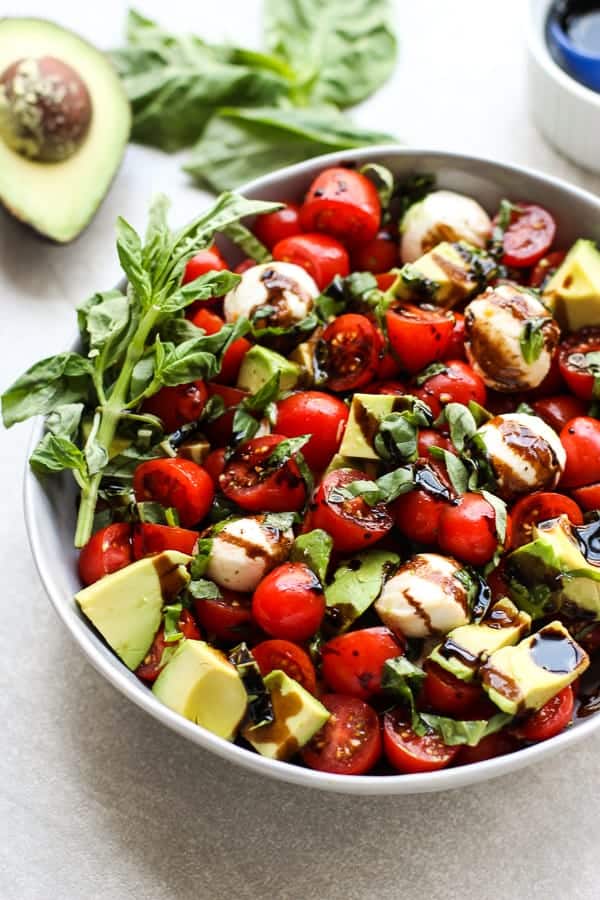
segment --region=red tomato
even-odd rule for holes
[[[400,372],[400,365],[391,351],[383,349],[379,355],[379,360],[376,377],[384,382],[395,378]]]
[[[483,761],[513,752],[518,748],[518,743],[516,739],[505,730],[484,737],[475,747],[464,746],[460,747],[456,762],[460,766]]]
[[[550,368],[547,374],[540,385],[536,388],[527,392],[527,397],[536,399],[543,398],[565,392],[566,387],[561,374],[559,363],[559,353],[555,352],[552,358]]]
[[[440,517],[438,535],[438,543],[443,552],[455,557],[461,561],[475,566],[484,565],[492,559],[498,545],[495,511],[491,505],[480,493],[465,493],[454,502],[445,505]]]
[[[182,284],[186,284],[195,280],[201,276],[211,271],[222,271],[227,269],[227,265],[216,246],[214,245],[210,247],[200,251],[187,262],[182,280]]]
[[[543,398],[535,401],[531,404],[536,414],[556,431],[559,432],[570,419],[580,416],[585,416],[587,408],[583,401],[576,397],[567,394]]]
[[[423,489],[417,489],[401,496],[393,503],[392,509],[396,525],[400,532],[406,537],[417,542],[429,545],[437,542],[440,519],[447,502]]]
[[[378,289],[385,292],[393,285],[396,280],[397,276],[392,272],[387,272],[385,273],[376,274],[376,280]]]
[[[80,551],[78,566],[80,578],[85,585],[92,584],[106,575],[125,567],[133,561],[131,541],[131,526],[127,523],[114,523],[97,531]]]
[[[192,556],[198,536],[197,531],[155,523],[137,523],[133,529],[133,555],[135,560],[167,550],[175,550]]]
[[[173,432],[186,423],[194,421],[199,418],[206,404],[208,392],[205,384],[202,380],[173,387],[163,387],[155,394],[143,402],[142,407],[143,412],[152,414],[161,419],[167,432]]]
[[[575,489],[571,493],[574,499],[584,511],[591,511],[600,509],[600,482]]]
[[[535,288],[543,288],[547,282],[562,263],[566,255],[565,251],[559,250],[550,253],[538,261],[530,274],[529,285]]]
[[[513,212],[510,223],[504,234],[503,243],[504,254],[503,259],[504,265],[520,268],[526,268],[534,265],[547,253],[554,240],[556,232],[556,224],[550,213],[540,206],[533,204],[518,204],[519,211]]]
[[[470,718],[469,713],[478,707],[485,698],[480,685],[473,682],[466,682],[458,678],[434,662],[427,660],[424,665],[426,676],[423,682],[419,699],[425,706],[429,707],[439,714],[460,719]]]
[[[268,460],[275,449],[286,438],[281,435],[272,434],[261,437],[254,438],[240,445],[227,464],[223,473],[219,479],[219,485],[224,494],[245,510],[252,512],[278,512],[299,510],[304,504],[306,497],[306,488],[297,464],[292,458],[281,466],[269,467]]]
[[[285,563],[271,571],[259,584],[254,593],[252,601],[252,614],[259,627],[268,634],[274,637],[292,641],[304,641],[313,636],[321,624],[325,610],[324,591],[319,581],[311,570],[304,563]]]
[[[214,498],[214,485],[208,473],[200,466],[190,460],[179,458],[149,460],[137,466],[134,474],[133,489],[138,502],[149,500],[157,501],[167,508],[173,507],[177,510],[182,526],[189,527],[201,521],[207,514]]]
[[[600,328],[587,328],[571,336],[562,343],[559,352],[559,367],[563,378],[571,392],[583,400],[589,403],[592,398],[595,376],[600,374],[600,362],[590,362],[587,356],[589,354],[600,354]],[[596,358],[600,360],[600,355]]]
[[[299,219],[300,207],[297,203],[288,202],[283,208],[274,212],[264,214],[257,217],[253,226],[253,231],[257,238],[271,250],[280,241],[301,233],[301,228]]]
[[[526,720],[515,729],[515,734],[522,739],[535,742],[543,741],[553,737],[562,732],[572,719],[574,710],[574,693],[571,686],[567,686],[552,698],[542,707],[528,716]]]
[[[219,477],[224,472],[226,465],[226,458],[227,448],[217,448],[209,453],[203,462],[203,466],[210,476],[217,487],[219,483]]]
[[[330,712],[330,717],[323,727],[304,748],[301,752],[303,762],[312,769],[341,775],[361,775],[373,768],[380,758],[382,750],[381,736],[378,719],[374,710],[360,699],[332,694],[327,694],[321,697],[321,701]]]
[[[325,234],[311,233],[297,235],[279,241],[273,249],[273,259],[300,265],[312,276],[320,290],[326,289],[335,276],[346,277],[350,272],[350,265],[348,253],[345,248],[338,240]]]
[[[400,308],[387,310],[386,320],[389,342],[402,368],[412,374],[419,372],[428,365],[444,356],[452,335],[454,326],[454,318],[452,314],[440,310],[426,309],[410,305],[405,305]]]
[[[221,416],[205,426],[205,432],[212,446],[222,446],[227,445],[231,437],[235,409],[248,394],[236,388],[210,382],[207,386],[209,396],[220,396],[225,404],[226,412]]]
[[[453,453],[457,453],[449,438],[441,434],[434,429],[429,429],[425,428],[419,430],[418,437],[417,448],[418,456],[428,460],[431,458],[429,451],[429,447],[438,447]]]
[[[258,665],[263,676],[274,670],[282,670],[290,677],[299,683],[313,695],[316,691],[316,674],[312,661],[308,655],[302,648],[288,640],[273,639],[260,642],[252,649],[252,653]]]
[[[316,471],[321,471],[326,467],[339,448],[349,414],[348,406],[337,398],[326,393],[318,391],[305,391],[301,393],[292,394],[277,404],[277,431],[287,437],[294,437],[309,433],[313,436],[302,449],[302,453],[308,465]]]
[[[252,345],[245,337],[239,337],[227,349],[222,360],[219,376],[223,382],[230,383],[236,380],[244,357]],[[224,320],[214,312],[203,308],[194,314],[191,320],[197,327],[204,329],[207,335],[218,333],[225,324]]]
[[[405,385],[398,381],[390,381],[386,380],[381,382],[374,382],[362,390],[366,393],[382,394],[384,395],[388,394],[402,396],[409,392]]]
[[[322,339],[326,347],[326,358],[324,366],[328,376],[327,385],[333,391],[344,391],[355,390],[371,382],[375,377],[379,363],[379,352],[381,345],[381,337],[375,327],[366,316],[349,313],[340,316],[328,325],[323,334]]]
[[[251,258],[247,258],[238,264],[237,264],[233,271],[237,274],[242,274],[257,264],[255,260]]]
[[[321,172],[312,183],[307,193],[300,212],[300,222],[304,231],[310,232],[315,231],[324,232],[352,245],[363,244],[375,238],[380,227],[381,209],[379,198],[373,183],[363,175],[355,171],[339,167],[332,167]]]
[[[365,480],[365,474],[357,470],[347,469],[339,469],[331,472],[324,477],[315,494],[305,525],[305,531],[320,528],[328,532],[333,538],[335,549],[340,552],[350,552],[365,549],[371,546],[391,529],[393,521],[384,503],[370,506],[360,497],[345,500],[336,498],[335,493],[337,489],[357,480]]]
[[[414,732],[411,725],[406,721],[403,712],[397,709],[385,713],[384,719],[383,746],[385,755],[392,766],[399,771],[406,774],[439,770],[445,767],[456,757],[459,748],[446,745],[438,734],[432,732],[421,737]]]
[[[560,439],[567,456],[565,469],[561,481],[561,488],[574,488],[592,484],[600,480],[600,421],[586,416],[580,416],[569,421],[560,432]]]
[[[565,513],[574,526],[583,524],[583,516],[581,510],[574,501],[559,493],[547,492],[535,492],[519,499],[511,510],[510,517],[510,527],[508,531],[510,537],[509,548],[514,549],[532,540],[532,526]]]
[[[398,638],[386,627],[373,627],[355,631],[351,631],[333,638],[322,646],[322,674],[325,681],[333,691],[365,700],[381,692],[381,681],[384,663],[389,659],[403,655],[404,647]]]
[[[444,354],[444,359],[452,360],[455,359],[466,360],[465,345],[465,316],[461,313],[453,311],[455,321],[452,333]]]
[[[397,237],[387,230],[381,229],[373,239],[356,247],[352,255],[353,271],[369,271],[375,274],[382,274],[395,267],[398,263],[398,248]]]
[[[164,630],[162,626],[156,635],[148,653],[135,672],[139,678],[147,682],[154,682],[168,660],[168,658],[162,662],[165,649],[178,646],[180,640],[167,643],[164,639]],[[201,640],[202,636],[190,612],[184,608],[179,618],[178,627],[184,638],[194,640]]]
[[[244,640],[248,640],[254,631],[254,626],[252,618],[251,599],[249,595],[221,588],[221,597],[216,599],[198,599],[194,601],[194,608],[198,621],[208,634],[217,640],[227,643],[237,643]]]
[[[471,367],[461,360],[452,360],[445,362],[445,371],[431,377],[426,380],[422,386],[415,389],[414,394],[428,404],[435,418],[441,413],[442,406],[454,401],[466,405],[472,400],[482,406],[486,406],[487,394],[485,385],[480,376],[475,373]]]

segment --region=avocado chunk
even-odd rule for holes
[[[591,620],[600,620],[600,566],[590,563],[583,552],[590,530],[598,530],[598,522],[575,529],[566,516],[562,516],[535,525],[532,532],[533,540],[514,551],[509,557],[510,570],[522,584],[539,594],[541,589],[546,593],[549,607],[571,617],[582,617]],[[512,598],[519,604],[518,595]]]
[[[270,380],[275,374],[279,373],[280,379],[280,391],[290,390],[296,386],[300,376],[300,366],[276,352],[256,344],[245,354],[238,376],[237,388],[254,394]]]
[[[386,577],[392,574],[400,563],[400,556],[392,552],[374,549],[360,553],[337,569],[332,582],[325,590],[325,596],[327,609],[326,616],[327,623],[338,632],[346,631],[369,607],[379,597]]]
[[[542,295],[544,301],[552,310],[561,327],[573,331],[588,326],[600,325],[600,251],[594,242],[590,240],[581,239],[576,241],[561,264],[545,286]]]
[[[210,444],[207,439],[202,436],[193,439],[189,439],[180,444],[177,450],[177,456],[188,459],[202,466],[211,449]]]
[[[450,631],[443,642],[432,650],[430,659],[457,677],[465,681],[472,681],[476,675],[480,666],[494,652],[505,646],[516,644],[529,629],[532,618],[525,612],[520,611],[508,598],[502,598],[493,605],[481,623],[464,625]]]
[[[589,667],[589,656],[574,640],[560,621],[553,621],[516,646],[505,646],[491,654],[480,670],[483,687],[489,697],[502,711],[512,715],[529,710],[537,710],[560,691],[578,678]]]
[[[380,458],[373,446],[382,418],[394,411],[399,397],[392,395],[361,394],[357,393],[353,397],[348,421],[339,451],[341,456],[370,460],[379,460]]]
[[[273,759],[288,760],[313,737],[329,718],[330,714],[326,708],[297,682],[280,670],[273,670],[264,679],[264,683],[270,693],[274,716],[273,723],[255,727],[248,725],[242,729],[243,737],[262,755]]]
[[[75,599],[82,611],[130,670],[135,670],[145,657],[161,624],[162,608],[176,597],[190,580],[186,567],[191,558],[177,551],[165,551],[154,556],[142,559],[106,576],[78,592]]]
[[[0,22],[0,200],[13,215],[43,235],[62,243],[74,239],[89,222],[107,191],[124,154],[130,131],[130,105],[116,73],[105,55],[74,33],[48,21],[31,18],[2,18]]]
[[[442,242],[414,262],[405,264],[400,271],[402,280],[395,294],[404,299],[427,299],[439,305],[449,308],[470,295],[477,289],[479,282],[474,276],[468,254],[477,252],[475,248],[463,242],[454,243]]]
[[[154,683],[152,690],[155,696],[164,704],[187,719],[228,740],[233,740],[246,711],[247,695],[241,680],[235,668],[222,653],[203,641],[184,639]]]
[[[350,457],[337,453],[332,458],[325,472],[323,477],[331,472],[339,469],[348,468],[360,471],[371,478],[376,478],[378,474],[379,466],[375,461],[357,457]]]

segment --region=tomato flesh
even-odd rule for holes
[[[382,343],[381,338],[375,327],[366,316],[349,313],[340,316],[325,329],[322,340],[326,355],[324,367],[327,373],[327,384],[330,389],[337,392],[355,390],[371,382],[377,373],[379,362],[379,350]]]
[[[559,354],[559,366],[561,374],[570,391],[582,400],[588,403],[592,400],[595,378],[600,375],[600,328],[588,328],[576,333],[562,342]]]
[[[306,496],[306,488],[297,464],[292,458],[282,465],[271,466],[269,459],[277,446],[286,439],[282,436],[271,434],[263,437],[251,439],[240,446],[227,464],[223,473],[219,478],[219,485],[224,494],[243,509],[252,512],[281,512],[298,510],[303,506]]]
[[[252,648],[252,653],[258,665],[263,676],[274,670],[282,670],[290,677],[299,683],[310,693],[315,694],[316,690],[316,675],[314,666],[309,656],[300,646],[287,640],[278,639],[264,640]]]
[[[371,707],[360,699],[334,694],[326,694],[321,697],[321,701],[331,714],[324,726],[302,750],[302,761],[312,769],[335,774],[352,775],[361,775],[372,769],[379,760],[382,750],[381,735],[377,715]]]
[[[175,387],[164,387],[155,394],[143,402],[142,411],[156,416],[162,420],[166,432],[174,432],[183,425],[198,419],[202,413],[208,397],[208,391],[204,381],[197,381],[192,383],[180,385]]]
[[[379,503],[370,507],[360,496],[349,499],[337,499],[336,490],[354,481],[366,479],[364,473],[350,469],[339,469],[331,472],[323,478],[314,497],[305,526],[306,530],[321,528],[329,533],[333,539],[335,548],[338,552],[349,552],[366,549],[384,536],[392,527],[393,521],[385,504]]]
[[[510,538],[510,548],[514,549],[527,543],[533,539],[533,526],[539,523],[565,514],[574,526],[583,524],[583,516],[581,510],[575,502],[562,494],[551,492],[535,492],[518,500],[510,512],[510,526],[508,530]]]
[[[470,764],[483,761],[513,752],[518,749],[518,740],[504,729],[496,733],[484,737],[475,747],[464,746],[460,747],[456,760],[456,764],[463,765]]]
[[[600,482],[571,490],[572,497],[581,508],[586,511],[592,511],[600,509]]]
[[[166,643],[164,635],[164,628],[161,627],[155,637],[151,647],[143,661],[136,670],[135,674],[141,679],[147,682],[154,682],[168,661],[168,654],[165,658],[165,650],[177,647],[181,640]],[[184,608],[181,613],[178,623],[179,630],[185,639],[201,640],[202,636],[190,612]]]
[[[195,599],[194,608],[198,621],[208,634],[217,640],[226,643],[237,643],[244,640],[249,640],[254,630],[251,607],[251,599],[249,595],[222,588],[220,588],[221,597],[213,599]]]
[[[190,460],[175,458],[173,459],[154,459],[143,463],[137,467],[134,474],[133,489],[138,502],[149,500],[157,501],[167,508],[172,507],[176,509],[182,526],[189,527],[201,521],[207,514],[214,498],[214,486],[211,478],[203,468]]]
[[[389,341],[402,369],[411,374],[415,374],[433,362],[441,359],[445,354],[450,343],[454,327],[454,318],[452,314],[433,309],[429,310],[407,304],[400,308],[388,310],[386,314],[386,322]]]
[[[300,212],[300,223],[305,232],[324,232],[352,245],[361,245],[375,238],[380,227],[381,207],[376,188],[370,180],[358,172],[340,167],[332,167],[321,172],[310,185]]]
[[[366,700],[381,692],[381,681],[384,663],[388,660],[403,654],[404,646],[396,636],[386,627],[373,627],[345,633],[330,640],[322,648],[322,673],[325,681],[335,692]]]
[[[97,531],[80,551],[78,566],[80,578],[85,585],[90,585],[105,576],[125,567],[133,561],[133,555],[131,541],[131,526],[127,523],[113,523]]]
[[[533,204],[518,204],[518,208],[513,212],[511,222],[504,233],[503,244],[504,255],[503,260],[504,265],[520,268],[527,268],[535,264],[547,253],[553,242],[556,232],[556,224],[550,213],[540,206]]]
[[[423,736],[417,735],[400,710],[393,710],[386,713],[384,717],[383,744],[384,752],[390,764],[399,771],[406,774],[435,771],[446,767],[457,755],[459,748],[447,746],[437,733],[429,733]]]
[[[252,613],[256,622],[265,632],[273,637],[291,641],[304,641],[313,636],[321,624],[325,610],[325,602],[323,588],[313,572],[304,563],[285,563],[270,572],[259,584],[254,593],[252,601]]]

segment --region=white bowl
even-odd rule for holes
[[[537,127],[553,146],[573,161],[591,172],[600,172],[600,94],[581,84],[564,71],[553,59],[546,40],[546,22],[553,0],[530,0],[529,17],[527,32],[530,110]]]
[[[600,727],[600,715],[590,716],[555,738],[505,756],[479,763],[425,774],[351,777],[321,773],[296,765],[267,759],[222,739],[174,713],[156,700],[154,696],[117,658],[90,627],[73,600],[73,595],[80,587],[76,570],[76,553],[72,544],[75,520],[76,491],[71,477],[56,477],[41,483],[27,467],[25,479],[25,517],[33,554],[41,579],[60,618],[89,660],[119,691],[162,723],[207,750],[257,773],[305,786],[353,794],[396,794],[439,791],[459,787],[498,776],[536,762],[577,742]],[[332,154],[299,164],[253,181],[241,189],[243,193],[261,199],[298,199],[316,174],[327,165],[376,161],[390,167],[398,177],[417,172],[430,172],[436,175],[440,186],[473,195],[492,213],[502,197],[522,198],[541,203],[556,215],[558,222],[558,242],[566,247],[579,236],[600,238],[600,199],[558,180],[523,169],[481,159],[437,152],[416,151],[389,146]],[[35,423],[30,451],[42,436],[43,422]]]

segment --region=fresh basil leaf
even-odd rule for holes
[[[516,206],[506,199],[502,199],[497,213],[493,220],[495,224],[493,228],[489,249],[489,253],[497,258],[501,258],[504,252],[503,242],[505,233],[511,223],[512,219],[513,213],[521,211],[520,207]]]
[[[143,260],[141,239],[133,227],[121,217],[117,218],[117,251],[122,268],[143,307],[148,307],[152,294],[152,284],[150,276]]]
[[[299,518],[298,514],[294,512],[283,512],[279,513],[266,513],[263,523],[264,527],[277,532],[285,532],[298,522]]]
[[[296,85],[291,95],[301,103],[307,100],[334,103],[340,107],[351,106],[364,100],[387,80],[395,66],[397,49],[391,8],[387,0],[329,0],[325,4],[312,0],[266,0],[266,37],[268,49],[281,58],[296,72]]]
[[[508,591],[510,598],[519,609],[526,612],[535,620],[546,617],[553,608],[552,593],[551,589],[548,585],[538,584],[531,587],[526,586],[521,583],[515,578],[510,578],[508,584]]]
[[[178,603],[163,607],[164,625],[164,640],[166,644],[176,642],[183,638],[183,634],[179,627],[179,623],[182,612],[182,603]]]
[[[288,326],[267,326],[263,327],[260,323],[262,316],[255,314],[252,319],[251,332],[253,337],[260,342],[267,343],[266,338],[275,337],[286,336],[293,342],[298,342],[307,338],[319,325],[319,320],[315,313],[311,313],[301,320]],[[275,308],[266,306],[260,307],[257,313],[265,313],[267,317],[276,311]]]
[[[86,319],[86,328],[89,340],[89,348],[91,352],[100,350],[107,345],[114,346],[127,328],[130,320],[130,305],[127,296],[119,292],[112,291],[107,293],[99,303],[95,303],[89,310]],[[104,363],[107,368],[114,360],[108,358]]]
[[[269,404],[278,398],[280,386],[280,373],[276,372],[271,377],[255,394],[248,397],[243,400],[243,407],[254,412],[262,413]]]
[[[359,171],[374,183],[378,193],[383,215],[385,217],[394,193],[395,186],[395,182],[393,174],[387,167],[374,163],[367,163]]]
[[[255,436],[260,426],[260,422],[250,413],[240,407],[235,412],[232,425],[232,444],[235,446],[248,440]]]
[[[258,664],[246,644],[242,642],[227,653],[229,661],[236,669],[248,696],[247,718],[251,728],[256,728],[266,724],[271,724],[274,720],[274,713],[269,692],[264,683]]]
[[[203,274],[196,279],[182,286],[170,295],[161,305],[163,313],[171,314],[185,308],[198,300],[203,300],[215,297],[220,297],[226,294],[235,287],[241,280],[240,276],[234,273],[225,270],[223,271],[214,271]]]
[[[84,407],[83,403],[71,403],[58,406],[46,416],[45,425],[46,430],[52,434],[58,436],[66,437],[71,440],[75,439],[78,433]]]
[[[156,359],[154,378],[157,390],[160,386],[175,386],[196,380],[213,378],[218,372],[219,368],[215,355],[205,350],[206,340],[202,337],[184,342],[176,346],[172,344],[157,342],[156,347],[161,347],[162,359]]]
[[[145,391],[154,379],[156,356],[154,348],[149,348],[142,357],[136,364],[132,372],[130,383],[130,400],[137,398]]]
[[[324,153],[396,141],[391,135],[361,129],[333,107],[297,108],[227,108],[222,109],[211,119],[183,168],[201,184],[215,191],[226,190],[271,171]]]
[[[240,223],[236,222],[229,225],[224,228],[222,233],[240,248],[246,256],[254,260],[258,263],[264,263],[272,260],[272,256],[269,250],[247,227]]]
[[[503,544],[506,537],[507,519],[507,506],[505,502],[496,495],[486,490],[481,490],[481,493],[485,500],[491,505],[495,513],[496,530],[500,545]]]
[[[204,577],[209,561],[213,542],[211,537],[198,538],[190,566],[190,573],[193,582]]]
[[[92,369],[91,362],[74,352],[64,352],[52,357],[47,358],[33,365],[5,391],[1,398],[3,422],[6,428],[33,416],[48,413],[57,407],[70,403],[87,400],[92,386],[91,379]]]
[[[434,362],[428,366],[414,379],[414,383],[418,386],[422,386],[425,382],[436,375],[447,372],[447,367],[444,363],[438,362]]]
[[[443,412],[445,420],[448,423],[451,441],[455,448],[460,454],[465,448],[466,442],[471,439],[476,432],[478,425],[470,409],[462,404],[451,402],[445,406]]]
[[[315,574],[321,583],[325,583],[328,568],[333,546],[333,540],[327,532],[321,529],[316,529],[298,536],[295,540],[290,553],[290,561],[295,562],[301,562],[308,566]]]
[[[382,476],[375,481],[369,480],[356,480],[331,491],[329,497],[332,502],[340,502],[360,496],[367,504],[372,506],[382,502],[390,503],[401,495],[410,491],[415,488],[415,475],[412,467],[406,466],[394,470]]]
[[[373,442],[373,447],[381,459],[398,463],[413,461],[417,455],[418,428],[405,417],[403,413],[392,413],[385,416],[381,421]]]
[[[501,730],[514,718],[506,713],[498,713],[488,720],[458,720],[426,713],[421,713],[420,718],[430,728],[438,733],[447,746],[467,745],[473,747],[478,745],[482,739]]]
[[[482,406],[473,400],[470,400],[467,407],[473,416],[478,427],[484,424],[492,418],[492,414]]]
[[[378,598],[385,582],[397,568],[400,562],[400,555],[388,551],[374,549],[357,554],[336,569],[331,584],[325,588],[326,605],[326,626],[328,631],[333,630],[338,633],[347,630]]]
[[[525,322],[519,341],[521,353],[524,360],[527,364],[532,364],[539,358],[544,348],[544,337],[543,328],[549,321],[548,317],[533,317]]]
[[[430,455],[437,459],[441,459],[445,465],[452,485],[456,493],[460,495],[464,493],[468,490],[469,480],[469,470],[463,461],[455,454],[443,448],[431,446],[429,450]]]
[[[419,714],[416,708],[415,697],[419,692],[426,674],[420,667],[410,661],[405,655],[386,660],[382,671],[381,686],[384,691],[410,710],[412,728],[416,733],[421,735],[425,733]]]
[[[281,468],[297,455],[303,446],[305,446],[311,438],[313,434],[306,434],[300,436],[286,439],[280,442],[273,450],[264,463],[264,470],[269,471]]]
[[[404,181],[399,183],[396,188],[396,196],[399,202],[399,220],[401,221],[409,207],[420,201],[436,188],[436,178],[434,174],[425,173],[411,176]]]
[[[29,462],[32,469],[39,475],[71,469],[78,473],[84,481],[88,476],[86,461],[83,452],[70,439],[47,432],[38,444],[31,456]]]
[[[202,578],[190,581],[187,590],[194,599],[220,599],[222,594],[218,586],[213,581]]]
[[[454,577],[462,584],[467,593],[467,600],[473,621],[478,624],[487,613],[492,601],[492,595],[489,586],[483,577],[473,568],[466,566],[454,572]]]
[[[170,206],[170,202],[166,195],[159,193],[152,199],[149,211],[142,255],[142,259],[145,267],[149,268],[156,259],[164,256],[168,249],[170,234],[168,223],[168,213]]]

